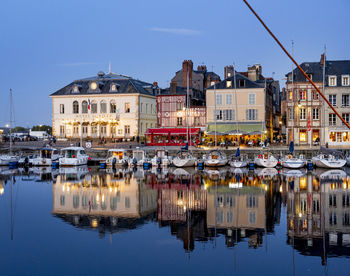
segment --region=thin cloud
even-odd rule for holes
[[[201,31],[197,30],[190,29],[184,28],[166,28],[154,27],[149,29],[150,31],[167,33],[171,34],[180,35],[185,35],[190,36],[197,35],[201,34]]]
[[[77,66],[92,65],[99,65],[99,63],[93,62],[72,62],[70,63],[61,63],[57,65],[61,66],[65,66],[70,67]]]

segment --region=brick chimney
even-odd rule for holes
[[[193,64],[192,60],[184,60],[182,65],[183,75],[183,87],[187,87],[187,73],[188,71],[189,79],[189,86],[192,87],[192,80]]]
[[[176,81],[171,81],[170,86],[170,94],[176,94],[176,88],[177,84]]]
[[[321,54],[321,57],[320,64],[323,68],[325,60],[326,59],[325,54]]]
[[[250,67],[248,67],[248,77],[251,81],[255,81],[259,80],[260,77],[262,73],[262,69],[261,65],[257,64],[254,65]]]
[[[197,65],[197,70],[200,71],[207,71],[207,69],[206,65],[199,65],[198,67]]]
[[[230,65],[231,66],[225,66],[224,69],[224,79],[226,79],[233,76],[234,72],[234,66]]]

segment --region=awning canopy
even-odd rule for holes
[[[257,133],[257,132],[264,133],[264,127],[262,123],[247,124],[245,123],[237,123],[239,124],[233,123],[227,124],[217,123],[216,126],[216,131],[222,133],[224,133],[230,135],[236,135],[236,134],[238,130],[238,135],[242,134],[246,134]],[[208,124],[207,131],[208,133],[213,132],[215,133],[215,124]]]
[[[170,132],[170,135],[187,135],[187,128],[150,128],[146,131],[145,135],[152,135],[150,134],[157,135],[168,135]],[[192,135],[198,135],[200,131],[200,128],[190,128],[188,132]]]

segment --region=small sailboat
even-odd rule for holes
[[[218,150],[214,150],[210,152],[208,156],[204,161],[204,165],[210,167],[219,167],[227,165],[228,161],[228,160],[225,154]]]
[[[156,155],[151,159],[152,166],[155,167],[159,166],[166,167],[170,166],[171,164],[171,160],[167,153],[164,149],[159,149],[156,151]]]
[[[238,147],[235,154],[232,158],[229,163],[231,167],[238,168],[246,167],[248,164],[248,160],[246,156],[242,156],[240,153],[240,148]]]
[[[183,167],[191,167],[195,166],[196,162],[196,158],[194,157],[193,157],[192,153],[186,150],[181,150],[183,151],[178,152],[177,156],[173,159],[173,165],[180,168]]]
[[[289,150],[289,154],[283,158],[282,157],[281,164],[282,166],[286,168],[295,169],[301,168],[305,166],[306,165],[306,161],[303,156],[304,155],[299,155],[301,156],[297,157],[293,155],[294,149],[294,143],[292,140],[290,143]]]
[[[138,148],[132,151],[132,157],[133,158],[129,159],[129,166],[133,166],[134,167],[139,166],[143,166],[144,164],[144,163],[148,162],[148,159],[146,158],[145,151]]]
[[[332,154],[320,154],[312,158],[312,163],[316,166],[322,168],[340,168],[344,166],[347,162],[347,160],[345,159],[339,158]]]
[[[31,164],[34,166],[51,166],[52,164],[52,162],[58,161],[60,157],[59,153],[57,149],[46,147],[48,148],[42,148],[40,151],[40,155],[36,158],[32,159],[32,160]]]
[[[126,150],[124,149],[109,149],[107,153],[106,164],[106,165],[110,167],[117,166],[127,166],[129,163],[130,158],[126,155]]]
[[[72,166],[87,165],[89,159],[90,159],[86,153],[83,147],[76,147],[70,146],[72,147],[63,148],[61,151],[63,156],[59,158],[59,165],[62,166]]]
[[[12,89],[10,89],[10,120],[9,125],[10,141],[9,154],[5,155],[0,155],[0,166],[14,166],[18,165],[18,163],[19,157],[12,154],[12,140],[13,138],[11,134],[12,130]]]
[[[271,153],[265,152],[264,154],[260,153],[254,160],[254,163],[258,166],[268,168],[273,168],[277,166],[278,161]]]

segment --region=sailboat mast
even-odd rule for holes
[[[216,96],[216,84],[214,81],[214,104],[215,102],[214,109],[214,117],[215,121],[214,119],[215,133],[215,149],[217,146],[217,123],[216,125],[217,117],[216,102],[217,101]]]
[[[9,125],[10,141],[10,157],[12,154],[12,89],[10,89],[10,120]]]
[[[235,63],[234,65],[234,84],[235,100],[235,112],[236,128],[236,133],[238,146],[239,148],[239,144],[238,129],[238,114],[237,110],[238,112],[237,101],[237,91],[236,80],[236,76]]]
[[[187,142],[189,146],[189,121],[188,123],[189,117],[188,111],[189,105],[189,92],[188,94],[189,90],[189,73],[187,69],[187,85],[186,102],[186,115],[187,119],[186,117],[187,133]]]
[[[323,93],[325,93],[325,76],[326,60],[326,44],[324,47],[323,64]],[[325,104],[323,100],[322,105],[322,110],[323,122],[322,126],[323,130],[323,136],[324,142],[326,137],[325,126]],[[319,141],[320,143],[321,145],[321,141]]]
[[[292,137],[291,141],[294,141],[294,125],[296,120],[295,115],[295,105],[294,98],[295,100],[294,93],[294,65],[292,61],[292,94],[293,108],[292,113],[293,117],[291,118],[293,118],[292,131]],[[292,39],[292,56],[294,56],[294,42]]]

